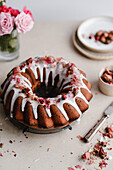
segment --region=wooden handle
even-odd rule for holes
[[[84,142],[90,142],[90,141],[94,136],[100,128],[105,121],[108,117],[104,115],[103,117],[102,115],[102,117],[94,126],[85,136],[84,139],[83,137]]]

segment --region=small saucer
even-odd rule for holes
[[[100,71],[99,76],[99,87],[100,91],[106,95],[111,96],[113,96],[113,85],[111,84],[109,84],[103,81],[101,77],[105,70],[105,68],[104,68]],[[113,70],[113,65],[109,65],[111,66],[107,66],[109,70]]]
[[[91,58],[89,59],[100,60],[105,60],[112,59],[113,57],[113,52],[109,52],[103,53],[101,51],[101,53],[93,51],[90,50],[83,45],[79,40],[77,35],[77,31],[76,29],[73,35],[73,43],[77,50],[81,53],[86,57]]]

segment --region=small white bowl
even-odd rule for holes
[[[104,68],[100,71],[99,76],[99,87],[100,91],[106,95],[111,96],[113,96],[113,85],[106,83],[101,79],[101,77],[105,70],[105,68]],[[109,65],[111,66],[107,66],[109,70],[113,70],[113,65]]]

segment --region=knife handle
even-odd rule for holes
[[[90,142],[91,140],[100,128],[104,122],[105,122],[108,117],[109,116],[103,115],[102,117],[94,126],[84,137],[84,139],[83,137],[84,142]]]

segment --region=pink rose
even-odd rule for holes
[[[25,33],[26,33],[26,32],[31,30],[33,28],[34,22],[31,16],[30,15],[23,12],[22,12],[18,15],[17,16],[15,19],[15,24],[19,33],[22,33],[20,32]]]
[[[33,18],[32,13],[28,10],[27,10],[26,6],[24,6],[23,11],[25,13],[30,15],[33,20]]]
[[[14,27],[13,28],[14,24],[14,20],[10,13],[6,13],[2,12],[0,14],[0,36],[7,34],[10,34],[12,31]]]

